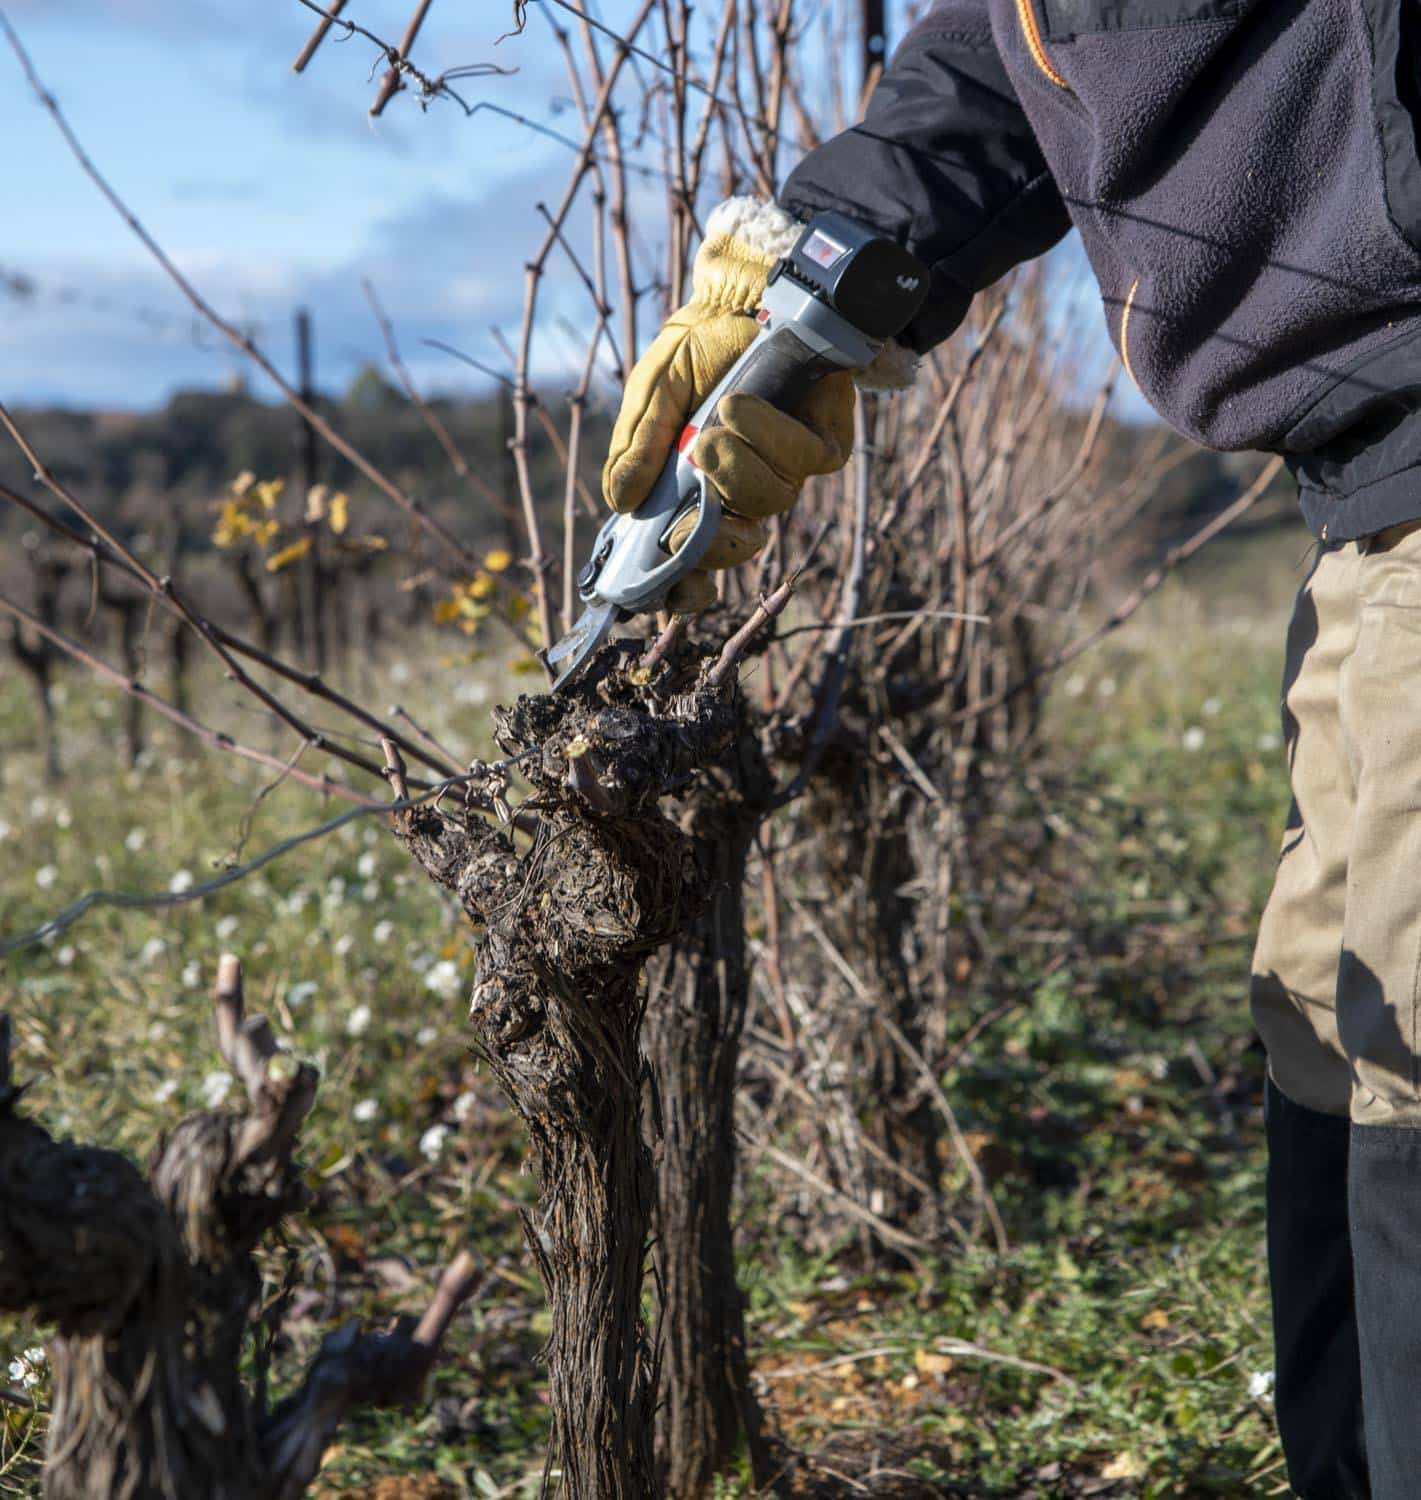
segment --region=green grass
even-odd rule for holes
[[[786,1236],[743,1235],[754,1361],[768,1405],[790,1439],[808,1446],[909,1428],[921,1441],[904,1464],[961,1496],[1260,1496],[1285,1492],[1269,1405],[1256,1380],[1271,1367],[1262,1256],[1259,1060],[1244,1003],[1251,930],[1269,881],[1285,798],[1276,705],[1284,615],[1303,545],[1289,532],[1208,554],[1059,684],[1049,711],[1056,860],[1078,877],[1002,940],[1002,971],[972,975],[957,1028],[1006,1003],[946,1086],[1009,1228],[1011,1251],[946,1254],[915,1272],[865,1271],[854,1249],[812,1258]],[[437,1408],[413,1421],[379,1414],[352,1421],[324,1472],[321,1494],[340,1495],[394,1473],[441,1474],[456,1495],[533,1494],[541,1472],[545,1414],[537,1356],[547,1325],[514,1212],[531,1197],[516,1135],[463,1045],[461,1021],[470,956],[459,924],[376,825],[358,822],[211,899],[167,913],[94,910],[52,942],[4,962],[0,1000],[17,1024],[16,1073],[35,1082],[28,1106],[56,1133],[114,1143],[142,1156],[159,1130],[202,1102],[206,1077],[216,1071],[205,991],[222,948],[243,954],[251,1001],[324,1076],[306,1140],[316,1207],[289,1237],[305,1291],[278,1368],[289,1378],[341,1317],[417,1309],[444,1258],[467,1238],[496,1272],[436,1382]],[[63,714],[70,774],[58,789],[41,790],[28,701],[12,673],[0,689],[6,745],[0,801],[0,934],[27,928],[90,886],[163,888],[180,869],[200,880],[243,847],[251,853],[329,810],[290,786],[253,802],[263,778],[228,761],[179,753],[174,736],[155,730],[149,761],[135,772],[115,767],[113,700],[70,679]],[[483,707],[456,701],[468,671],[452,664],[424,688],[435,729],[465,751],[482,749]],[[0,1326],[6,1362],[37,1337],[13,1323]],[[0,1492],[32,1493],[23,1458],[0,1476]],[[33,1423],[12,1409],[4,1419],[12,1450]],[[362,694],[372,704],[394,695],[383,682]]]

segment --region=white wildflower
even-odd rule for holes
[[[50,807],[49,798],[42,793],[32,798],[29,809],[31,818],[37,820],[47,817]]]
[[[219,919],[214,926],[215,934],[220,941],[225,942],[234,936],[239,926],[239,919],[234,915],[229,914]]]
[[[1269,753],[1279,750],[1281,742],[1280,736],[1275,732],[1266,732],[1257,739],[1257,747],[1260,752]]]
[[[176,1094],[178,1087],[177,1081],[173,1079],[165,1079],[154,1088],[152,1095],[152,1099],[155,1104],[161,1105],[166,1103]]]
[[[367,1123],[376,1118],[379,1108],[377,1100],[371,1096],[360,1100],[353,1106],[352,1115],[355,1120],[360,1123]]]
[[[371,851],[367,850],[360,855],[356,866],[357,872],[362,879],[369,879],[376,874],[378,864],[375,854]]]
[[[151,966],[166,953],[167,945],[163,938],[154,936],[145,942],[139,956],[140,962],[146,966]]]
[[[12,825],[0,818],[0,842],[7,840],[10,836],[13,830]]]
[[[1203,748],[1205,741],[1205,732],[1200,726],[1191,726],[1186,728],[1181,737],[1181,744],[1183,749],[1191,753],[1197,752]]]
[[[141,828],[137,827],[131,829],[125,837],[124,844],[129,851],[135,853],[142,851],[145,846],[147,839],[146,831]]]
[[[442,1153],[446,1139],[450,1133],[450,1128],[447,1124],[439,1123],[428,1128],[420,1138],[419,1149],[422,1155],[429,1161],[437,1161]]]
[[[455,1119],[461,1123],[466,1122],[472,1114],[478,1103],[478,1097],[472,1090],[461,1093],[455,1100],[452,1109]]]
[[[1088,684],[1085,678],[1078,673],[1068,678],[1064,684],[1063,690],[1070,698],[1080,698],[1086,690]]]
[[[1107,677],[1100,679],[1096,689],[1098,696],[1108,698],[1115,696],[1117,689],[1117,681],[1112,677]]]
[[[435,962],[434,955],[420,949],[414,944],[409,944],[406,949],[407,958],[410,969],[417,974],[424,974]]]
[[[446,959],[435,963],[424,976],[424,986],[442,998],[448,999],[453,998],[458,994],[461,987],[460,971],[456,961]]]
[[[8,1363],[8,1374],[12,1383],[23,1389],[32,1389],[39,1383],[46,1360],[45,1350],[38,1346],[34,1346],[23,1351],[21,1355],[11,1359]]]
[[[61,966],[68,967],[72,965],[76,957],[76,949],[71,945],[63,945],[55,955],[57,963]]]
[[[70,828],[72,824],[72,814],[68,807],[61,805],[56,809],[54,820],[57,827],[63,830]]]
[[[1272,1399],[1275,1385],[1275,1372],[1271,1370],[1260,1370],[1250,1373],[1248,1380],[1249,1395],[1256,1400],[1267,1401]]]
[[[405,662],[399,661],[393,664],[390,671],[391,681],[398,684],[403,684],[409,681],[412,675],[410,666]]]
[[[394,932],[394,923],[386,918],[376,923],[371,932],[372,941],[382,945],[388,942]]]
[[[416,1044],[422,1046],[431,1045],[438,1037],[438,1029],[430,1024],[420,1028],[415,1037]]]
[[[286,1004],[292,1008],[298,1008],[304,1005],[316,995],[318,988],[317,982],[312,981],[302,981],[287,987],[285,994]]]
[[[308,893],[304,890],[298,888],[287,897],[284,903],[285,911],[291,915],[299,915],[304,909],[308,901]]]
[[[370,1005],[360,1004],[348,1016],[346,1022],[346,1030],[349,1035],[358,1037],[363,1034],[368,1028],[372,1018],[372,1011]]]
[[[361,889],[362,899],[368,904],[372,904],[380,899],[381,891],[380,882],[372,879],[364,883]]]
[[[35,883],[41,890],[47,890],[53,887],[57,880],[58,876],[57,868],[51,864],[47,864],[40,867],[35,873]]]
[[[337,938],[332,946],[333,953],[338,957],[344,957],[351,951],[355,942],[353,935],[346,933]]]
[[[328,882],[326,895],[330,902],[337,904],[344,898],[346,892],[346,881],[341,876],[335,876]]]
[[[1222,699],[1216,696],[1212,696],[1203,702],[1200,709],[1205,716],[1215,717],[1222,711],[1223,705]]]
[[[181,894],[191,890],[195,882],[192,872],[186,869],[179,869],[171,878],[169,884],[169,892],[176,894]]]
[[[181,972],[181,983],[185,988],[194,989],[202,986],[203,976],[201,964],[196,959],[187,963]]]
[[[225,1100],[234,1082],[232,1075],[224,1070],[215,1070],[204,1077],[201,1088],[204,1101],[209,1108],[216,1108]]]

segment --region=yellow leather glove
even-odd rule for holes
[[[754,318],[771,266],[796,240],[801,228],[777,207],[734,198],[713,211],[693,267],[693,299],[670,317],[628,378],[603,475],[604,499],[619,514],[635,510],[647,497],[690,416],[755,338],[758,328]],[[673,590],[668,606],[678,613],[694,613],[716,602],[716,589],[706,570],[735,566],[754,556],[767,542],[766,520],[792,507],[808,476],[835,472],[847,462],[853,443],[854,384],[848,371],[819,380],[793,417],[758,397],[734,392],[719,403],[720,424],[697,437],[691,456],[719,492],[725,511],[717,536],[701,566]],[[669,541],[674,552],[695,523],[691,515],[673,529]]]

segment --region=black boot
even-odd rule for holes
[[[1273,1313],[1276,1369],[1275,1409],[1290,1482],[1299,1500],[1371,1500],[1363,1422],[1361,1367],[1348,1214],[1350,1121],[1297,1105],[1268,1079],[1264,1109],[1269,1154],[1267,1184],[1268,1254]],[[1415,1500],[1421,1488],[1376,1490],[1377,1500]],[[1421,1260],[1413,1262],[1421,1286]]]
[[[1355,1125],[1351,1131],[1349,1201],[1366,1414],[1366,1438],[1375,1500],[1412,1500],[1421,1493],[1421,1129]]]

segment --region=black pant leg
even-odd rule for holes
[[[1288,1099],[1269,1079],[1266,1094],[1268,1255],[1274,1326],[1276,1370],[1275,1408],[1290,1481],[1300,1500],[1372,1500],[1363,1427],[1362,1381],[1348,1202],[1351,1125],[1347,1119],[1310,1110]],[[1421,1468],[1417,1468],[1410,1491],[1376,1490],[1377,1500],[1421,1500]],[[1413,1262],[1421,1285],[1421,1242],[1418,1238]],[[1420,1383],[1414,1389],[1421,1404]]]

